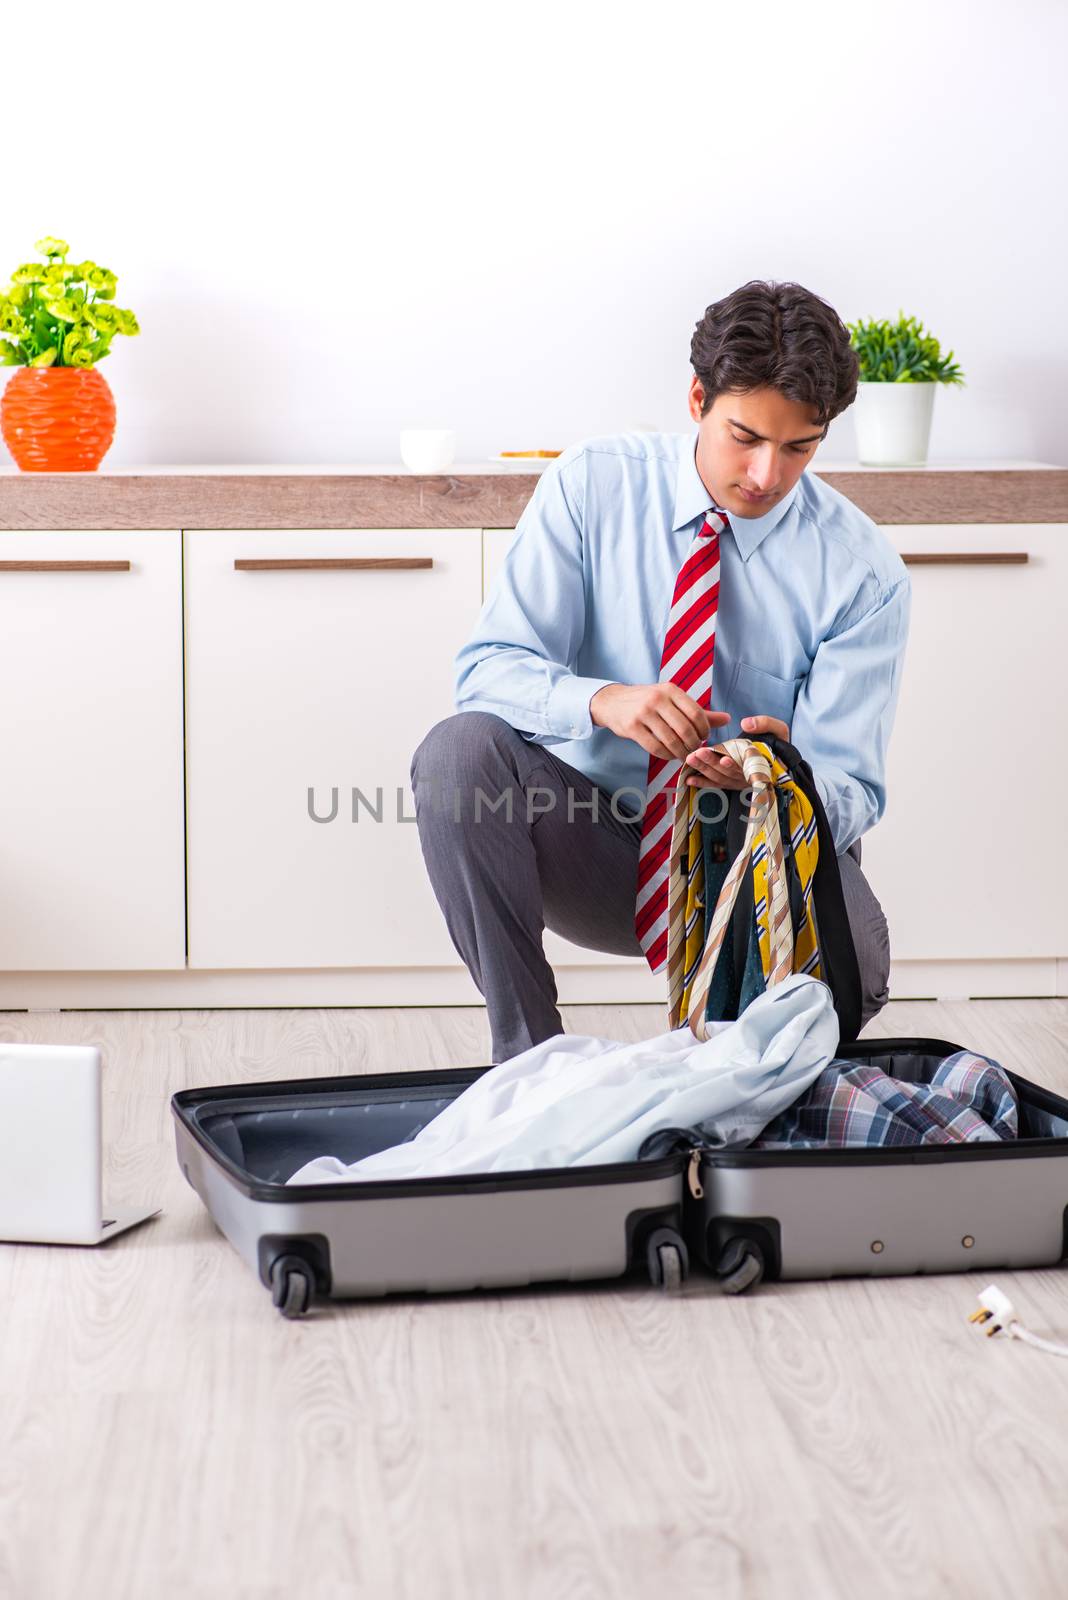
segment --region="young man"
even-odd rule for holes
[[[886,920],[860,869],[860,838],[884,814],[884,758],[896,706],[909,611],[909,575],[887,538],[851,501],[805,470],[832,420],[856,398],[857,363],[846,328],[830,306],[800,285],[751,282],[708,308],[692,336],[689,406],[697,434],[633,434],[591,439],[569,448],[543,473],[470,639],[457,656],[456,713],[433,726],[414,754],[411,773],[423,859],[454,943],[487,1002],[496,1063],[562,1030],[555,981],[541,944],[544,926],[591,950],[646,956],[654,972],[664,967],[666,878],[663,811],[686,763],[689,784],[743,789],[742,772],[709,748],[727,738],[772,731],[789,738],[810,764],[834,835],[864,988],[863,1024],[886,1003],[890,955]]]

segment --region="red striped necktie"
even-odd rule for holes
[[[726,512],[713,507],[694,538],[676,580],[667,624],[659,681],[673,681],[705,709],[710,709],[712,676],[720,579],[720,535],[729,525]],[[650,755],[638,866],[635,927],[639,943],[654,973],[663,966],[667,956],[669,865],[673,825],[675,788],[682,765],[681,760]]]

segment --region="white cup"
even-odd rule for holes
[[[401,459],[411,472],[428,473],[444,471],[451,465],[454,457],[455,435],[453,430],[443,429],[408,429],[400,431],[400,451]]]

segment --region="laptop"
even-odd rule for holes
[[[102,1199],[101,1056],[97,1047],[0,1043],[0,1241],[97,1245],[160,1213],[158,1209],[104,1209]]]

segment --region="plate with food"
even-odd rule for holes
[[[562,450],[518,450],[514,451],[500,451],[487,458],[495,464],[520,471],[531,472],[539,471],[562,454]]]

